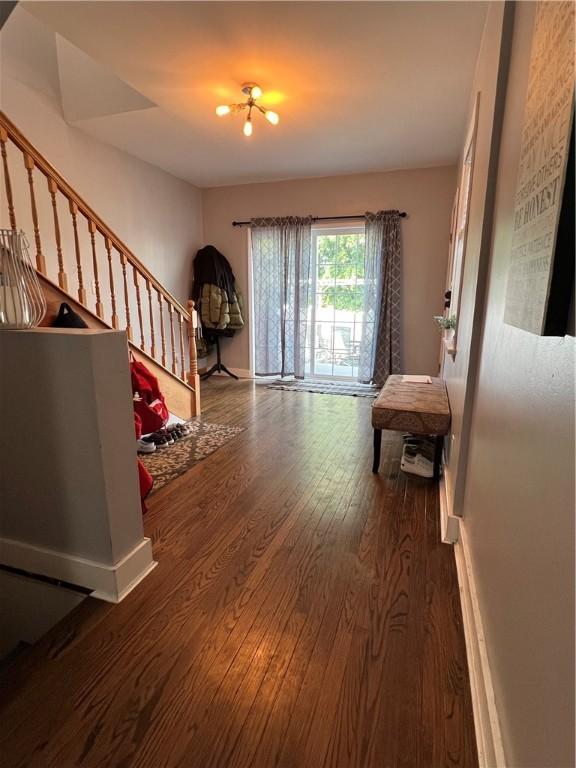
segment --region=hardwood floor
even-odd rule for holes
[[[247,427],[239,436],[152,497],[144,525],[160,564],[144,582],[118,606],[87,600],[6,672],[0,715],[0,763],[4,768],[85,766],[102,768],[217,767],[355,768],[477,766],[470,694],[453,550],[439,543],[438,487],[430,481],[408,478],[399,471],[400,437],[384,432],[380,476],[371,475],[370,399],[275,391],[249,382],[212,379],[203,390],[204,419]]]

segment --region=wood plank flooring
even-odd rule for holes
[[[430,481],[405,477],[399,470],[401,442],[396,434],[384,433],[380,475],[371,475],[370,399],[275,391],[253,383],[214,378],[202,390],[205,420],[245,426],[246,431],[152,497],[144,524],[159,564],[149,577],[118,606],[87,600],[6,672],[0,696],[0,764],[5,768],[155,768],[175,766],[190,768],[354,768],[476,766],[477,762],[460,605],[452,548],[439,543],[438,487]]]

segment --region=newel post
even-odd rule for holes
[[[198,321],[195,306],[193,301],[189,299],[187,306],[190,317],[188,324],[189,350],[189,361],[188,384],[192,387],[194,391],[192,395],[192,412],[194,416],[200,415],[201,411],[200,394],[200,378],[198,374],[196,338],[196,330]]]

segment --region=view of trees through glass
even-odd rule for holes
[[[361,341],[364,297],[365,239],[363,228],[356,227],[350,229],[323,233],[319,230],[315,236],[315,243],[313,279],[313,301],[310,318],[310,348],[308,358],[309,373],[318,376],[333,376],[349,378],[356,378],[358,374],[358,360]]]
[[[334,305],[336,309],[347,310],[355,312],[362,311],[363,299],[364,257],[364,233],[349,233],[340,235],[328,235],[318,237],[317,270],[318,281],[322,285],[323,307]]]

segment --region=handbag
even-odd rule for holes
[[[58,313],[52,324],[53,327],[70,328],[88,328],[87,324],[80,315],[75,312],[67,303],[63,302],[60,306]]]
[[[138,457],[137,462],[142,514],[146,513],[147,509],[145,502],[145,500],[152,488],[154,483],[154,478],[140,459]],[[142,420],[138,413],[134,412],[134,417],[136,438],[139,439],[142,434]]]
[[[133,402],[135,414],[140,417],[142,434],[148,434],[157,431],[167,424],[169,412],[163,395],[159,387],[158,380],[143,363],[135,359],[132,353],[130,353],[130,365],[132,388],[135,397]]]

